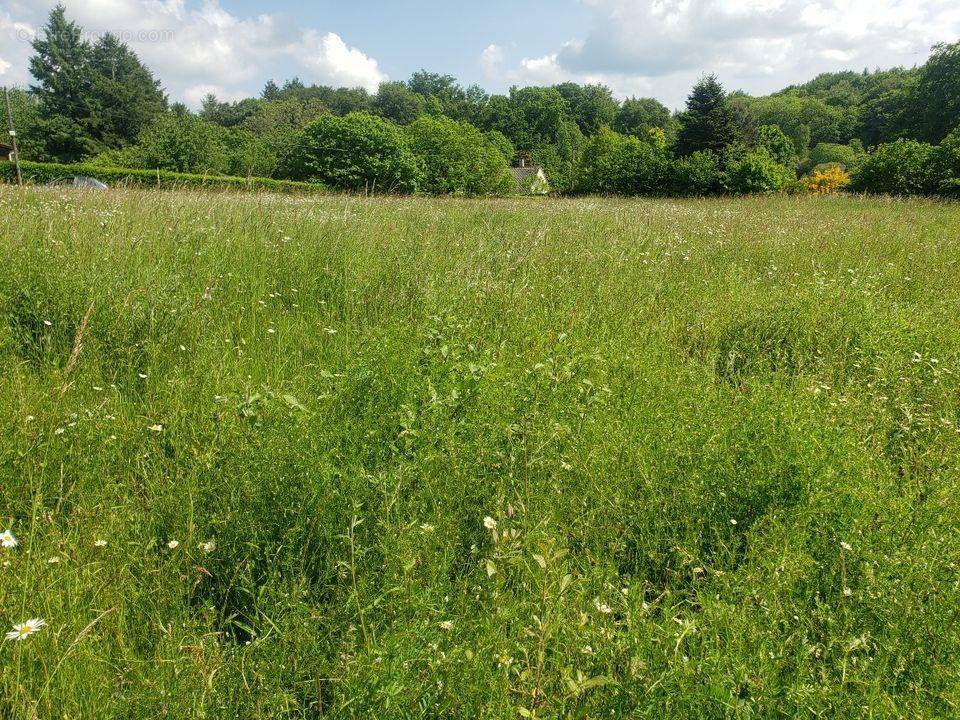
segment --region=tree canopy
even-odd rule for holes
[[[298,78],[266,82],[259,95],[227,103],[209,94],[195,113],[178,104],[170,107],[160,82],[129,47],[109,33],[91,41],[58,4],[34,40],[30,69],[35,80],[27,91],[14,89],[11,98],[23,159],[69,162],[83,160],[145,168],[311,180],[350,190],[484,194],[507,189],[505,166],[522,158],[543,166],[555,191],[704,194],[718,192],[764,192],[792,185],[785,180],[836,167],[853,174],[853,187],[871,191],[960,193],[955,143],[960,117],[960,44],[935,46],[928,61],[920,67],[826,73],[766,96],[754,97],[740,91],[728,93],[714,74],[703,77],[693,88],[682,112],[675,113],[654,98],[617,99],[610,88],[598,83],[513,87],[505,94],[490,95],[477,85],[463,87],[453,75],[420,69],[405,81],[383,82],[374,94],[362,88],[308,84]]]

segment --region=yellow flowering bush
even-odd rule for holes
[[[816,169],[802,181],[805,189],[809,192],[820,194],[834,194],[848,188],[851,183],[851,176],[843,167],[837,164],[833,164],[826,167]]]

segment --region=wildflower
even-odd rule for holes
[[[853,594],[852,588],[846,587],[843,590],[843,595],[846,597],[851,597]]]
[[[420,529],[424,534],[428,534],[434,532],[435,528],[432,524],[425,523],[420,525]]]
[[[19,540],[14,536],[10,530],[5,530],[0,536],[0,544],[4,548],[10,549],[15,548],[19,544]]]
[[[13,626],[13,630],[6,633],[6,640],[22,640],[35,633],[41,628],[46,625],[46,621],[39,618],[32,618],[23,623]]]
[[[613,610],[608,604],[602,603],[597,599],[594,602],[595,607],[598,612],[605,615],[612,614]]]
[[[180,544],[178,540],[172,539],[167,543],[167,547],[172,550],[172,549],[176,549],[179,545]]]
[[[439,623],[440,628],[445,631],[449,631],[453,630],[454,624],[452,620],[446,620]]]
[[[202,550],[204,553],[209,554],[213,552],[216,548],[216,544],[214,540],[209,540],[198,544],[198,548]]]
[[[483,524],[485,528],[489,530],[493,530],[497,528],[497,522],[494,518],[490,516],[486,516],[483,520]]]
[[[103,539],[98,539],[94,541],[94,546],[98,548],[102,548],[107,546],[107,541]]]
[[[43,323],[46,327],[52,327],[52,322],[48,320],[44,320]]]
[[[731,518],[730,521],[731,525],[732,525],[736,526],[738,523],[736,519]]]
[[[156,424],[149,426],[149,430],[157,433],[162,432],[164,428],[162,424]]]
[[[849,543],[845,542],[841,542],[840,545],[843,550],[848,551],[852,551],[852,547]]]
[[[61,560],[59,556],[53,556],[48,559],[48,564],[56,564],[60,563]]]

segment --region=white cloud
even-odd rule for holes
[[[485,77],[490,78],[498,77],[501,73],[506,60],[504,49],[496,44],[490,44],[482,51],[480,59],[480,65]]]
[[[387,77],[379,68],[378,62],[331,31],[305,27],[281,15],[271,14],[243,17],[225,10],[218,0],[202,0],[198,6],[188,5],[186,0],[71,0],[66,14],[79,23],[91,38],[110,31],[126,41],[162,82],[173,100],[183,100],[195,106],[209,90],[222,99],[234,99],[258,93],[267,79],[281,80],[297,73],[303,81],[374,89]],[[32,52],[28,41],[44,22],[55,1],[2,0],[7,9],[0,11],[0,73],[6,82],[24,84],[30,81],[26,63]]]
[[[374,92],[380,83],[388,78],[380,71],[377,61],[369,57],[358,49],[347,46],[341,37],[331,31],[322,35],[311,30],[306,32],[299,49],[296,54],[302,66],[313,69],[330,84],[354,87],[363,87]]]
[[[559,46],[556,52],[540,57],[522,59],[512,68],[505,69],[503,79],[516,83],[567,80],[607,83],[619,95],[650,93],[676,108],[681,105],[692,83],[703,73],[717,72],[728,88],[762,93],[811,78],[818,73],[842,69],[857,69],[922,64],[935,42],[956,41],[960,33],[960,3],[955,0],[580,0],[590,10],[591,24],[582,37]]]

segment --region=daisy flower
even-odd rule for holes
[[[179,545],[180,544],[178,540],[173,539],[169,541],[168,540],[167,547],[170,549],[176,549]]]
[[[198,548],[202,550],[203,552],[208,554],[213,552],[216,548],[216,544],[214,540],[209,540],[198,544]]]
[[[22,640],[35,633],[41,628],[46,625],[46,621],[39,618],[32,618],[23,623],[13,626],[12,630],[6,633],[6,640]]]
[[[483,520],[483,524],[485,528],[491,530],[496,529],[497,525],[497,521],[491,516],[486,516]]]
[[[102,548],[107,546],[107,541],[103,539],[98,539],[94,541],[94,546],[98,548]]]
[[[10,530],[5,530],[0,536],[0,544],[4,548],[12,549],[16,547],[19,543],[18,539],[14,536]]]

